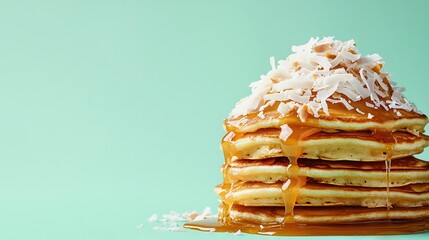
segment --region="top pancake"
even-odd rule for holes
[[[265,128],[279,128],[284,124],[297,124],[320,128],[327,130],[335,130],[354,131],[380,129],[399,130],[407,130],[415,132],[424,132],[424,126],[428,123],[428,119],[426,115],[411,111],[398,110],[402,116],[399,116],[392,111],[387,111],[383,109],[374,110],[361,102],[353,102],[349,105],[356,106],[364,112],[372,113],[373,116],[370,120],[367,115],[363,115],[354,111],[349,110],[340,104],[328,103],[329,111],[329,115],[319,111],[320,116],[317,118],[309,113],[306,120],[304,124],[299,118],[296,111],[292,111],[289,115],[282,116],[276,109],[278,104],[271,106],[263,111],[263,118],[258,113],[254,113],[236,117],[230,117],[224,120],[224,127],[227,131],[242,132],[253,132]],[[310,113],[311,109],[307,109],[307,112]]]
[[[407,130],[415,132],[422,132],[428,121],[427,117],[419,112],[416,107],[403,95],[404,89],[396,86],[388,73],[382,70],[383,64],[379,55],[360,55],[353,40],[343,42],[335,40],[330,36],[321,40],[312,38],[307,44],[292,48],[293,53],[276,64],[274,58],[271,59],[271,70],[258,81],[251,83],[252,93],[239,101],[231,112],[229,118],[224,121],[224,126],[228,132],[253,132],[262,128],[278,128],[284,124],[299,124],[327,130],[333,130],[354,131],[380,129],[393,130]]]

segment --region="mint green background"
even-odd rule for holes
[[[333,36],[344,41],[354,37],[362,54],[379,53],[387,63],[386,69],[393,73],[393,79],[407,88],[406,94],[424,113],[429,113],[428,94],[429,19],[427,2],[420,1],[96,1],[0,1],[0,239],[234,239],[234,235],[193,232],[175,233],[153,231],[146,219],[153,213],[163,214],[171,211],[203,210],[205,206],[218,207],[212,187],[222,181],[219,168],[223,160],[219,145],[223,133],[222,122],[237,100],[249,93],[248,84],[269,70],[269,57],[285,58],[290,52],[291,46],[306,43],[311,36]],[[246,235],[239,239],[260,239],[269,237]],[[428,238],[429,234],[419,234],[413,238]],[[428,151],[420,156],[429,159]],[[142,222],[144,228],[136,228]]]

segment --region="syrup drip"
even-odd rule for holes
[[[234,184],[228,173],[230,166],[232,160],[237,153],[237,150],[232,142],[236,139],[241,137],[244,134],[240,133],[236,133],[231,131],[223,138],[222,143],[222,147],[224,154],[224,164],[222,168],[223,182],[221,187],[222,189],[220,196],[224,210],[222,214],[222,218],[221,218],[224,223],[228,223],[231,219],[230,218],[230,210],[233,205],[233,201],[230,195],[231,189],[233,188]]]
[[[397,141],[393,134],[392,130],[384,130],[376,129],[372,132],[372,136],[378,141],[386,144],[385,154],[386,156],[385,160],[386,176],[385,180],[386,184],[386,203],[387,211],[389,211],[392,206],[389,199],[390,192],[390,188],[391,180],[390,182],[391,163],[394,149],[394,145],[398,142]]]
[[[257,225],[253,223],[241,223],[233,222],[227,224],[219,222],[215,219],[208,219],[200,221],[189,222],[184,225],[185,228],[202,231],[213,232],[235,232],[239,231],[246,233],[265,235],[286,236],[325,236],[340,235],[344,236],[363,235],[385,235],[402,234],[421,233],[429,230],[429,218],[422,219],[411,221],[378,221],[359,223],[337,224],[311,224],[289,223],[266,225]]]
[[[292,129],[292,133],[286,141],[281,140],[281,146],[284,156],[288,157],[289,161],[289,164],[287,169],[288,179],[282,186],[282,195],[284,203],[285,209],[283,224],[290,223],[294,223],[293,214],[293,210],[297,199],[299,194],[299,190],[305,185],[307,180],[305,176],[298,176],[299,169],[298,160],[302,153],[301,141],[305,138],[311,135],[321,131],[322,130],[318,128],[314,128],[303,126],[297,126],[292,125],[288,126]]]

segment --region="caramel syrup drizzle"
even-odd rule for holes
[[[405,221],[381,221],[357,223],[335,224],[311,224],[289,223],[265,225],[258,225],[253,223],[241,222],[236,222],[228,224],[222,223],[214,219],[208,219],[186,223],[183,227],[190,229],[211,232],[235,232],[239,231],[252,234],[283,236],[328,236],[337,235],[341,236],[370,235],[385,235],[400,234],[421,233],[429,230],[429,218],[424,218],[424,219]]]
[[[221,220],[225,223],[231,222],[230,214],[230,210],[233,205],[233,200],[230,195],[231,190],[234,186],[234,183],[230,177],[228,173],[232,159],[235,157],[238,152],[236,148],[233,143],[232,143],[234,139],[240,138],[244,133],[236,133],[231,131],[223,138],[222,143],[222,148],[224,155],[224,164],[222,169],[223,181],[221,188],[222,188],[220,195],[223,207],[223,211]]]
[[[287,170],[288,180],[283,184],[282,189],[282,195],[285,208],[285,212],[284,216],[283,223],[290,223],[294,222],[293,215],[293,210],[301,188],[305,185],[307,180],[305,176],[298,176],[299,171],[298,158],[301,157],[302,151],[301,141],[305,138],[311,135],[321,131],[322,129],[303,126],[289,125],[293,132],[285,141],[281,140],[281,146],[284,156],[288,157],[289,163]]]
[[[390,191],[391,179],[390,181],[391,164],[394,148],[394,147],[397,142],[396,138],[394,137],[393,132],[392,130],[380,129],[376,129],[372,131],[372,136],[378,141],[386,144],[385,153],[385,158],[386,176],[385,180],[386,184],[386,203],[387,211],[389,211],[392,206],[389,199]]]

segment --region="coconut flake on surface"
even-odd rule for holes
[[[213,214],[210,207],[206,207],[201,213],[195,211],[180,213],[172,210],[169,214],[162,214],[162,218],[158,218],[158,214],[153,214],[148,220],[148,222],[156,222],[162,224],[161,226],[155,226],[152,228],[153,230],[168,231],[183,232],[184,228],[178,224],[189,221],[195,221],[207,219],[217,218],[217,214]]]
[[[349,110],[353,109],[362,114],[368,114],[361,110],[356,110],[353,103],[364,99],[366,106],[377,109],[381,106],[387,111],[395,109],[418,112],[414,104],[408,101],[403,94],[404,89],[396,87],[396,83],[390,81],[390,75],[382,70],[382,58],[377,54],[362,56],[355,47],[355,42],[351,40],[343,42],[336,40],[332,37],[326,37],[322,39],[312,38],[304,45],[291,47],[293,53],[284,60],[280,60],[277,64],[274,58],[270,58],[271,69],[266,75],[262,75],[260,80],[250,84],[252,91],[251,95],[240,100],[231,112],[229,117],[237,117],[261,111],[277,102],[281,103],[276,110],[282,115],[289,115],[293,110],[300,111],[298,115],[302,122],[307,121],[304,112],[311,114],[315,117],[319,117],[321,112],[329,115],[329,103],[341,103]]]
[[[144,228],[144,224],[140,224],[135,227],[139,228]]]
[[[286,141],[293,132],[293,130],[286,124],[285,124],[281,126],[281,132],[279,136],[280,139],[284,141]]]
[[[370,119],[371,119],[375,116],[370,113],[369,112],[367,118]]]
[[[157,214],[154,214],[150,217],[149,217],[148,221],[150,222],[154,222],[158,220],[158,218]]]

